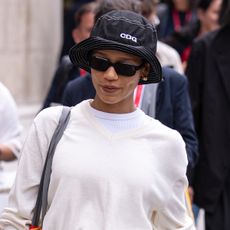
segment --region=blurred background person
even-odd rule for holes
[[[68,55],[69,49],[75,44],[76,44],[72,36],[72,32],[76,26],[76,22],[74,18],[74,16],[79,9],[80,9],[82,5],[96,1],[94,0],[64,0],[63,3],[63,42],[60,55],[60,60],[61,60],[63,56]]]
[[[219,27],[219,13],[222,0],[198,0],[194,1],[194,11],[197,17],[179,30],[174,32],[169,36],[163,40],[168,44],[176,49],[180,54],[184,69],[186,69],[187,61],[189,57],[192,44],[195,38],[202,36],[206,33],[216,29]]]
[[[220,15],[220,21],[221,27],[213,32],[208,33],[194,42],[191,52],[186,73],[189,80],[191,98],[196,130],[198,135],[200,156],[195,172],[193,184],[195,193],[194,202],[200,207],[204,208],[205,212],[205,220],[206,230],[230,230],[230,149],[230,72],[230,48],[229,44],[230,36],[230,0],[223,0]]]
[[[82,70],[73,65],[70,60],[68,55],[65,55],[62,60],[55,73],[48,92],[46,97],[43,103],[43,109],[52,105],[56,104],[60,104],[64,89],[67,83],[72,80],[80,76],[84,76],[86,72]],[[94,2],[84,4],[82,3],[79,9],[75,12],[74,17],[75,23],[75,27],[72,31],[72,37],[75,43],[76,44],[80,42],[89,37],[92,28],[94,24],[94,20],[95,12],[97,4]]]
[[[157,44],[157,48],[156,55],[158,58],[162,66],[167,66],[172,68],[179,72],[180,73],[184,73],[183,68],[181,60],[179,55],[177,51],[173,48],[165,43],[158,40]],[[141,0],[141,8],[140,13],[145,17],[157,27],[161,26],[160,25],[160,21],[158,16],[157,15],[157,7],[160,1],[156,0]]]
[[[157,13],[160,20],[160,25],[158,31],[158,36],[160,40],[162,40],[166,39],[176,31],[178,31],[183,27],[189,23],[196,18],[196,15],[194,9],[194,0],[168,0],[158,6]]]
[[[194,4],[195,6],[195,1],[193,0],[167,0],[169,1],[165,1],[165,3],[159,4],[158,8],[157,13],[161,22],[159,27],[158,30],[158,34],[159,40],[161,40],[173,47],[177,50],[181,57],[182,62],[184,62],[184,57],[182,57],[186,55],[186,50],[179,50],[178,47],[174,46],[171,42],[172,36],[174,33],[179,32],[187,25],[191,22],[196,19],[196,14]]]
[[[197,11],[197,22],[198,32],[197,36],[201,36],[208,32],[212,31],[219,28],[220,24],[219,22],[219,18],[222,1],[223,0],[197,0],[197,7],[196,5]]]
[[[11,161],[19,157],[19,153],[21,148],[21,134],[22,128],[19,122],[18,112],[17,109],[16,104],[11,94],[7,88],[0,82],[0,161]]]

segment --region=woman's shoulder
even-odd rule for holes
[[[157,140],[162,144],[161,146],[165,149],[169,149],[176,148],[185,149],[185,145],[182,137],[178,131],[168,127],[159,121],[149,116],[147,126],[146,124],[148,134],[151,136],[155,143]]]
[[[178,131],[169,127],[165,125],[159,121],[157,119],[157,127],[159,131],[159,133],[161,133],[169,138],[176,139],[182,139],[181,136]]]
[[[167,137],[175,137],[182,136],[178,133],[179,132],[175,130],[171,128],[170,128],[162,123],[158,120],[148,115],[146,115],[146,126],[148,130],[154,134],[156,133],[160,135],[163,135]]]
[[[42,110],[36,115],[35,119],[52,118],[50,119],[57,117],[55,116],[59,115],[62,110],[63,106],[61,105],[57,105],[59,106],[53,106],[46,108]]]
[[[43,127],[46,128],[56,127],[56,126],[58,123],[62,110],[63,106],[52,106],[54,107],[49,107],[42,110],[35,116],[34,121],[35,126]]]
[[[188,163],[186,150],[185,146],[185,142],[184,142],[182,137],[179,132],[166,126],[159,121],[152,118],[152,119],[149,120],[149,133],[148,137],[149,143],[151,148],[156,149],[157,146],[157,150],[160,154],[158,155],[160,159],[164,160],[166,165],[168,164],[170,168],[169,170],[170,172],[175,171],[176,174],[179,170],[186,171],[186,167]],[[153,154],[156,154],[156,151],[153,151]]]

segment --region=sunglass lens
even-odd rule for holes
[[[117,74],[120,75],[130,77],[134,75],[135,75],[136,71],[143,65],[138,66],[134,66],[134,65],[122,63],[118,62],[113,64],[107,59],[100,57],[95,56],[91,56],[89,62],[90,67],[96,70],[101,71],[105,71],[111,66],[113,66]]]
[[[108,69],[109,65],[109,64],[108,60],[104,59],[105,58],[101,58],[94,56],[93,55],[90,59],[90,66],[94,69],[100,71],[106,71]]]
[[[125,76],[133,76],[136,72],[135,66],[127,64],[120,63],[116,63],[115,65],[114,63],[114,67],[117,73],[117,74]]]

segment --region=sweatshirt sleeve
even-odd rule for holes
[[[21,148],[21,141],[22,127],[19,121],[19,117],[17,109],[17,106],[13,97],[9,91],[5,86],[0,83],[0,115],[1,113],[0,120],[1,127],[0,130],[0,144],[2,144],[6,146],[13,152],[16,157],[19,157],[19,153]]]
[[[186,198],[185,192],[188,186],[188,181],[186,176],[187,158],[186,154],[185,145],[182,139],[179,134],[177,136],[175,132],[172,138],[172,143],[170,147],[170,153],[167,159],[169,165],[166,165],[167,169],[167,179],[169,179],[168,184],[168,189],[167,193],[164,207],[153,215],[152,222],[153,220],[153,226],[160,230],[170,229],[187,230],[195,230],[194,222],[190,212]]]
[[[185,194],[185,182],[184,178],[181,178],[176,181],[173,187],[173,190],[169,201],[167,205],[162,211],[157,213],[154,217],[154,224],[159,230],[168,229],[189,230],[195,230],[194,222],[188,211],[186,203]]]
[[[39,185],[43,167],[45,160],[50,140],[57,125],[61,111],[61,107],[54,108],[49,108],[44,110],[38,114],[33,123],[29,131],[24,145],[22,150],[21,157],[19,161],[15,182],[10,192],[9,197],[8,207],[4,209],[0,217],[0,230],[26,230],[31,222],[32,217],[37,195]]]

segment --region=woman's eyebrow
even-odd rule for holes
[[[134,63],[139,62],[139,60],[135,60],[131,57],[123,57],[119,58],[119,60],[113,62],[130,62]],[[110,58],[104,53],[100,52],[96,52],[92,54],[95,56],[100,56],[102,58],[108,59],[110,62]]]

